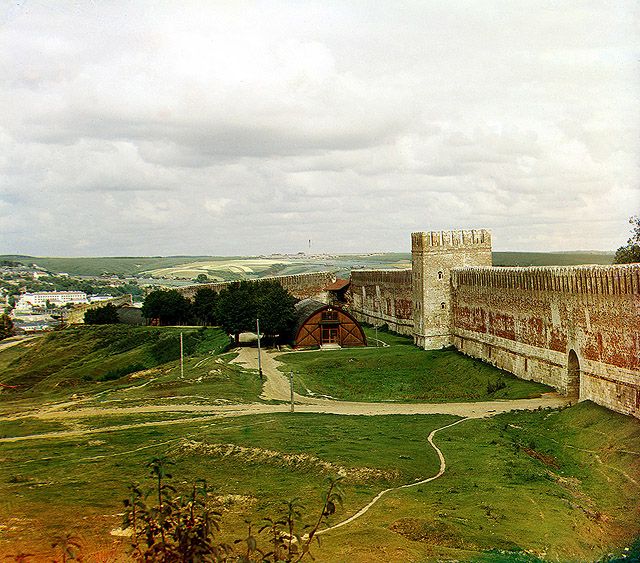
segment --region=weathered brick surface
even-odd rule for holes
[[[590,400],[619,412],[640,417],[640,265],[513,268],[495,268],[491,266],[491,233],[481,229],[464,231],[436,231],[412,234],[412,269],[404,271],[353,271],[351,282],[351,311],[360,320],[379,325],[385,323],[398,332],[412,334],[417,345],[427,349],[453,345],[466,354],[480,358],[520,377],[545,383],[582,400]]]
[[[463,266],[492,266],[491,232],[484,229],[473,230],[416,232],[412,234],[412,290],[414,309],[414,343],[423,348],[440,348],[452,344],[451,330],[450,273],[452,268]]]
[[[350,304],[349,310],[357,320],[377,326],[387,324],[391,330],[403,334],[413,334],[412,272],[409,268],[405,270],[357,270],[351,272],[351,282],[348,300]]]
[[[453,268],[451,278],[453,344],[461,351],[489,362],[520,377],[549,384],[564,392],[570,392],[574,384],[581,400],[588,399],[617,411],[640,417],[640,264],[615,266],[538,267],[532,268]],[[579,366],[579,381],[574,381],[569,364],[571,350],[575,353]]]
[[[299,300],[312,297],[321,298],[326,297],[324,288],[337,280],[335,274],[331,272],[315,272],[281,276],[275,276],[260,278],[253,281],[257,282],[270,281],[277,281],[295,297]],[[185,286],[177,289],[181,294],[192,300],[199,288],[207,287],[219,292],[230,285],[237,282],[215,282],[217,283],[200,284]]]

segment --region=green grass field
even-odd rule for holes
[[[312,512],[318,509],[324,480],[330,474],[344,474],[345,504],[331,520],[334,524],[355,513],[381,490],[415,482],[437,473],[438,457],[426,441],[430,431],[457,420],[454,416],[342,416],[321,414],[281,413],[219,418],[207,414],[119,411],[112,407],[256,401],[262,386],[255,372],[230,363],[235,354],[227,351],[228,339],[219,329],[84,326],[32,340],[0,352],[0,381],[19,387],[0,392],[0,408],[5,416],[0,422],[0,439],[69,430],[86,434],[0,443],[0,558],[21,552],[36,553],[34,561],[53,560],[52,539],[69,531],[81,537],[86,560],[125,561],[126,540],[109,534],[120,525],[128,483],[136,481],[151,485],[144,464],[157,455],[172,459],[173,484],[183,492],[194,479],[205,478],[212,489],[211,502],[223,512],[223,539],[243,537],[247,518],[258,524],[263,517],[279,515],[283,501],[298,496]],[[314,553],[319,560],[354,563],[457,560],[494,562],[595,561],[631,545],[640,534],[640,422],[585,402],[566,409],[512,412],[485,419],[470,419],[437,434],[435,440],[447,459],[447,472],[437,481],[388,493],[363,518],[325,535]],[[506,376],[494,368],[449,351],[426,352],[413,347],[406,338],[380,331],[378,335],[389,347],[289,354],[285,358],[296,363],[302,385],[327,394],[351,399],[468,400],[535,395],[548,388]],[[184,380],[180,376],[176,345],[179,331],[184,332],[187,351]],[[65,418],[40,418],[38,411],[66,401]],[[487,394],[486,384],[504,378],[505,388]],[[145,370],[119,376],[130,365],[143,365]]]
[[[260,393],[261,385],[258,375],[229,363],[234,354],[221,354],[229,347],[229,339],[222,330],[213,328],[135,327],[123,325],[80,326],[48,334],[5,350],[0,355],[0,382],[17,389],[3,389],[0,395],[0,412],[12,412],[26,408],[36,408],[44,402],[71,400],[89,400],[94,404],[137,406],[151,401],[167,401],[177,396],[188,398],[189,402],[222,400],[244,402],[256,400]],[[185,351],[185,379],[180,379],[179,356],[179,335],[182,331]]]
[[[317,507],[324,476],[340,468],[345,474],[345,506],[331,519],[334,524],[355,512],[381,490],[430,476],[438,469],[437,457],[425,440],[431,430],[456,419],[448,416],[414,416],[356,417],[287,413],[116,431],[71,439],[30,441],[28,449],[21,443],[1,443],[0,516],[6,527],[0,529],[0,553],[10,553],[13,546],[45,552],[50,538],[66,531],[77,531],[89,550],[114,544],[109,531],[120,524],[121,501],[131,480],[146,482],[144,463],[154,455],[168,455],[175,463],[171,470],[177,488],[185,488],[193,478],[207,478],[215,499],[223,499],[223,533],[242,537],[245,517],[257,522],[264,516],[277,514],[283,500],[297,496],[309,507]],[[323,537],[322,545],[314,551],[320,561],[388,561],[475,560],[534,561],[536,556],[551,561],[592,561],[630,544],[640,532],[639,482],[640,422],[587,403],[559,411],[518,412],[464,422],[437,435],[436,440],[446,456],[448,467],[444,477],[431,483],[389,493],[362,518]],[[222,455],[215,446],[228,443],[245,448]]]
[[[469,401],[534,397],[552,390],[545,385],[519,379],[492,366],[466,356],[454,350],[424,351],[414,346],[410,338],[378,330],[378,338],[390,346],[385,347],[351,348],[334,351],[298,352],[284,355],[279,358],[285,363],[284,371],[294,370],[298,393],[306,394],[307,390],[343,400],[365,401],[432,402]],[[365,328],[370,347],[375,345],[373,329]],[[495,385],[500,381],[505,387],[489,393],[488,385]]]

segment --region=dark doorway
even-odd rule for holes
[[[338,329],[334,327],[322,327],[322,344],[332,344],[338,342]]]
[[[568,377],[567,386],[567,396],[572,398],[579,399],[580,391],[580,364],[576,353],[573,349],[569,351],[567,373]]]

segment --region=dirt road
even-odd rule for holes
[[[16,336],[5,339],[0,342],[0,352],[5,350],[11,347],[24,342],[28,340],[34,339],[43,336],[40,334],[38,335],[26,335]]]
[[[265,400],[287,401],[283,403],[271,404],[258,403],[221,405],[213,403],[208,405],[198,404],[154,404],[131,407],[79,407],[80,401],[50,405],[27,415],[44,420],[75,420],[101,416],[118,416],[151,413],[173,413],[180,414],[191,413],[199,416],[160,421],[152,421],[90,429],[67,430],[24,436],[1,438],[0,442],[14,442],[38,439],[52,439],[102,433],[141,427],[184,424],[209,418],[221,418],[274,413],[290,411],[290,390],[288,378],[277,369],[280,364],[275,353],[262,353],[262,364],[265,381],[261,398]],[[481,418],[513,410],[533,410],[546,407],[557,408],[565,405],[568,399],[555,393],[548,393],[538,398],[476,402],[438,403],[372,403],[335,400],[305,397],[295,393],[294,398],[294,411],[300,413],[313,413],[343,415],[364,415],[368,416],[449,414],[465,418]],[[241,348],[234,362],[246,368],[257,370],[257,348]],[[65,410],[72,405],[74,410]],[[23,418],[24,413],[14,418]]]

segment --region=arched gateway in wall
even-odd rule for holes
[[[294,347],[301,347],[332,346],[339,347],[366,346],[366,338],[364,332],[356,319],[343,309],[310,299],[306,299],[296,304],[296,312],[297,320],[294,332]]]
[[[579,360],[575,351],[571,349],[568,354],[567,375],[567,396],[572,398],[579,399],[580,391],[580,367]]]

